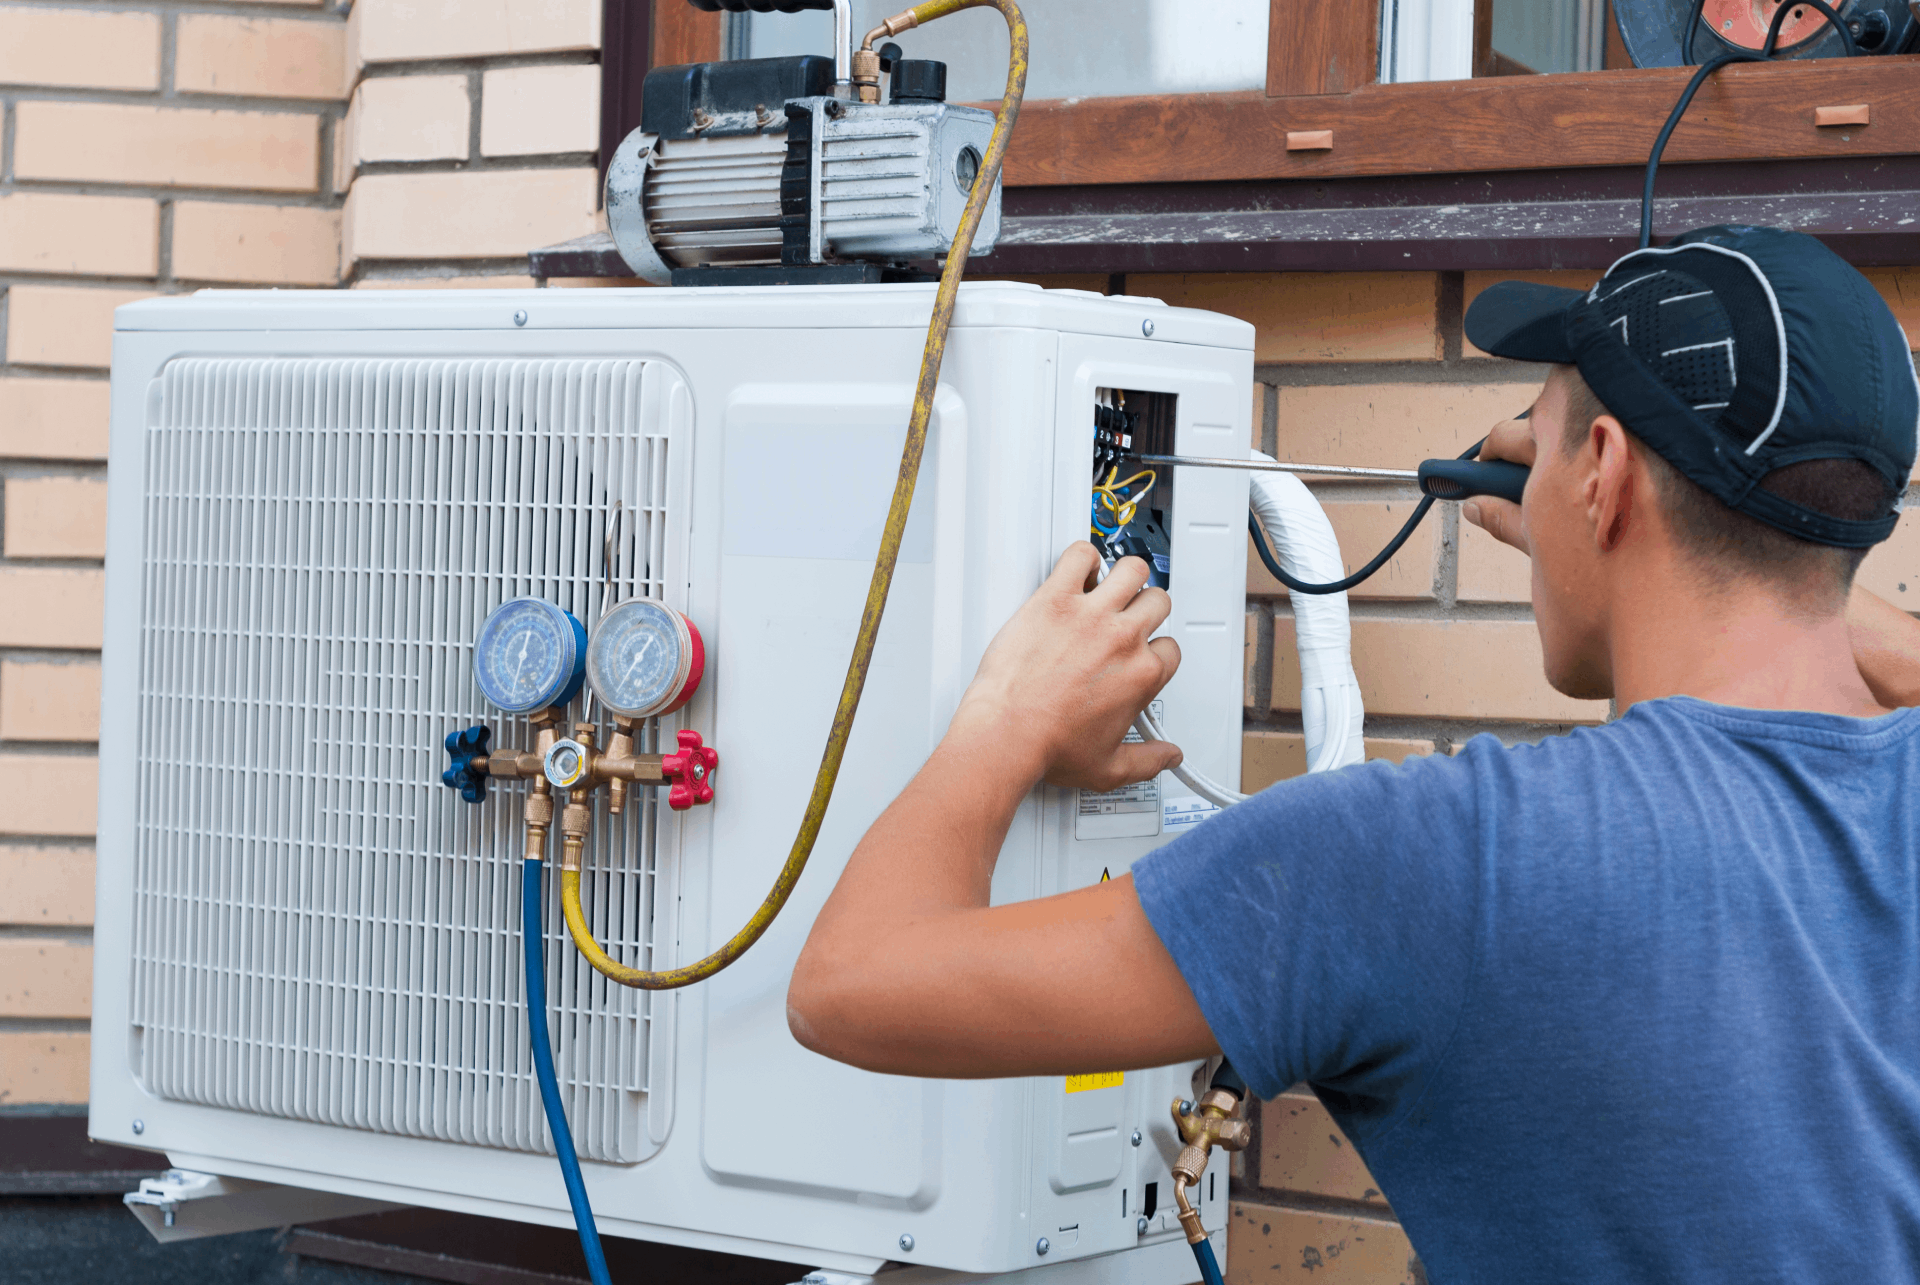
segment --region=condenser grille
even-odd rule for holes
[[[604,541],[616,510],[612,597],[663,596],[672,530],[685,519],[672,490],[667,455],[691,421],[688,390],[671,368],[641,361],[180,359],[167,365],[150,403],[147,445],[132,1020],[134,1073],[158,1096],[274,1116],[520,1150],[551,1150],[531,1069],[521,964],[521,786],[492,786],[486,804],[468,805],[439,783],[448,731],[487,721],[501,744],[529,744],[527,724],[488,711],[472,678],[471,642],[492,607],[520,594],[545,596],[592,624],[607,588]],[[567,943],[554,888],[549,893],[545,947],[557,1064],[581,1154],[626,1163],[646,1157],[660,1137],[647,1123],[651,1043],[649,995],[604,982]],[[648,789],[621,819],[596,815],[586,891],[590,917],[617,957],[646,968],[665,962],[654,913],[663,875],[657,839],[674,825]]]

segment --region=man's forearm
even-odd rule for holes
[[[1847,619],[1854,658],[1864,680],[1880,703],[1893,708],[1920,706],[1920,621],[1859,586],[1854,587],[1848,604]]]

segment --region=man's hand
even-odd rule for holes
[[[1462,517],[1500,540],[1524,552],[1530,552],[1521,521],[1521,505],[1495,496],[1477,496],[1462,506]],[[1511,419],[1496,425],[1489,434],[1477,458],[1484,461],[1506,460],[1532,468],[1536,460],[1535,442],[1530,423],[1525,419]]]
[[[1129,725],[1173,677],[1181,659],[1177,643],[1169,638],[1149,639],[1172,610],[1166,591],[1147,586],[1148,568],[1140,558],[1121,559],[1104,581],[1089,589],[1102,561],[1090,543],[1070,545],[1038,592],[1008,621],[989,646],[951,724],[954,736],[980,736],[1036,756],[1022,765],[1052,785],[1105,791],[1150,778],[1182,761],[1180,749],[1166,742],[1123,743]]]
[[[1122,744],[1128,725],[1172,677],[1180,657],[1174,641],[1148,638],[1171,611],[1166,593],[1147,587],[1145,563],[1126,558],[1096,587],[1100,559],[1089,543],[1069,547],[1045,583],[995,637],[944,738],[919,774],[862,838],[815,923],[793,973],[788,998],[789,1026],[800,1043],[829,1057],[893,1074],[953,1076],[1035,1075],[1154,1066],[1212,1054],[1218,1047],[1187,984],[1145,915],[1128,875],[1044,899],[991,906],[992,873],[1015,814],[1038,780],[1102,790],[1145,779],[1181,759],[1178,749],[1163,742]]]

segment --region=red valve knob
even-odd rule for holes
[[[719,756],[715,749],[704,747],[701,733],[691,730],[681,730],[677,734],[680,753],[662,757],[661,770],[672,783],[668,796],[669,807],[677,811],[685,810],[697,804],[708,804],[714,799],[712,776],[717,769]]]

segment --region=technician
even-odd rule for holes
[[[1533,606],[1550,684],[1571,697],[1614,701],[1614,722],[1517,747],[1480,735],[1457,753],[1283,781],[1136,863],[1131,876],[1051,898],[989,907],[989,881],[1007,828],[1036,783],[1106,790],[1178,762],[1174,746],[1123,742],[1128,726],[1180,663],[1174,640],[1151,637],[1170,605],[1134,559],[1088,590],[1097,555],[1077,544],[989,647],[942,744],[855,850],[798,963],[788,1000],[794,1035],[821,1054],[884,1072],[945,1076],[1035,1075],[1147,1067],[1225,1052],[1260,1097],[1308,1082],[1367,1161],[1434,1281],[1920,1281],[1920,709],[1920,664],[1920,624],[1850,585],[1865,550],[1889,533],[1914,462],[1920,401],[1907,340],[1870,284],[1815,240],[1777,230],[1719,226],[1622,258],[1589,293],[1508,281],[1474,300],[1466,332],[1484,351],[1553,365],[1529,417],[1497,428],[1488,451],[1532,466],[1523,505],[1480,499],[1466,516],[1533,555]]]

